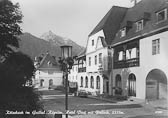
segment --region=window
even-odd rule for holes
[[[95,65],[97,65],[97,54],[95,57]]]
[[[100,89],[100,78],[101,77],[97,76],[96,84],[96,88],[99,89]]]
[[[40,82],[40,87],[43,87],[44,85],[44,79],[41,79]]]
[[[121,29],[121,37],[127,36],[126,35],[126,28],[122,28],[124,29]]]
[[[94,40],[92,40],[92,46],[94,46]]]
[[[152,40],[152,55],[155,55],[160,53],[160,39],[155,39],[157,40]]]
[[[90,84],[91,82],[90,87],[93,88],[94,88],[94,79],[92,75],[91,78],[91,80]]]
[[[120,50],[118,60],[120,61],[124,59],[123,56],[124,54],[123,53],[125,52],[121,51]]]
[[[88,88],[88,77],[86,77],[85,80],[85,88]]]
[[[136,22],[136,32],[143,30],[143,20],[139,20],[141,21]]]
[[[102,53],[99,53],[99,64],[102,64]]]
[[[81,87],[83,87],[83,77],[81,77]]]
[[[157,18],[157,22],[159,22],[163,21],[167,19],[167,9],[163,9],[165,10],[162,10],[156,13]]]
[[[53,80],[51,78],[49,81],[49,87],[53,85]]]
[[[91,57],[89,57],[89,66],[91,66]]]

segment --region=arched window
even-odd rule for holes
[[[100,78],[101,77],[97,76],[96,83],[96,89],[100,89]]]
[[[94,88],[94,79],[92,75],[91,78],[91,82],[90,87],[93,88]]]
[[[131,96],[136,96],[136,76],[134,74],[130,74],[128,80],[128,95]]]
[[[81,77],[81,87],[83,87],[83,77]]]
[[[85,87],[88,88],[88,77],[86,77],[85,80]]]
[[[40,81],[40,86],[43,87],[44,85],[44,80],[42,78]]]
[[[51,78],[49,81],[49,86],[52,86],[53,84],[53,80]]]

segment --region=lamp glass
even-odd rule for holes
[[[67,58],[72,56],[72,46],[66,45],[65,45],[61,46],[62,59],[63,58]]]

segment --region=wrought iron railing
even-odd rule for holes
[[[119,61],[114,61],[114,69],[123,68],[134,67],[139,66],[139,58],[132,58],[134,59],[130,59]]]

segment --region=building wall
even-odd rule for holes
[[[97,40],[99,36],[105,37],[104,36],[103,30],[100,30],[100,31],[93,35],[88,38],[87,46],[86,53],[86,54],[91,52],[95,51],[96,47]],[[94,40],[94,44],[92,47],[92,40]]]
[[[53,81],[53,85],[55,86],[59,86],[63,84],[63,78],[62,80],[63,74],[61,71],[55,71],[49,72],[46,70],[38,70],[36,73],[36,74],[35,78],[37,83],[36,86],[37,87],[39,88],[43,88],[48,89],[49,85],[49,80],[52,79]],[[42,87],[40,85],[40,81],[43,79],[44,80],[43,85]]]
[[[168,42],[167,38],[168,34],[168,31],[148,37],[145,38],[140,40],[140,66],[138,67],[134,67],[118,69],[114,69],[113,72],[113,88],[115,85],[115,78],[117,74],[119,74],[121,75],[122,83],[123,95],[127,95],[128,93],[128,80],[129,74],[133,73],[136,77],[136,97],[138,98],[145,99],[146,97],[146,80],[147,76],[151,70],[156,69],[158,69],[164,72],[168,79],[168,66],[167,62],[168,56],[167,50],[168,52],[168,45],[167,47]],[[160,41],[160,54],[154,55],[152,55],[152,40],[158,39],[159,37]],[[159,94],[164,94],[162,93],[161,93]]]
[[[103,48],[101,48],[92,53],[87,54],[86,59],[86,61],[87,65],[85,66],[87,66],[86,71],[87,72],[98,72],[99,66],[103,64],[100,64],[99,61],[99,53],[102,53],[102,61],[104,61],[104,57],[107,57],[108,54],[107,47]],[[95,66],[95,55],[97,55],[97,63]],[[91,66],[89,66],[89,57],[91,57]]]
[[[104,35],[103,30],[100,30],[100,31],[93,35],[89,37],[87,45],[86,56],[86,71],[87,75],[85,76],[87,76],[89,81],[88,82],[88,88],[83,87],[83,89],[84,89],[90,92],[94,95],[99,91],[100,95],[101,94],[106,91],[102,89],[105,88],[106,88],[103,79],[102,75],[100,74],[98,68],[102,65],[105,58],[106,57],[108,56],[108,51],[107,47],[103,47],[103,45],[101,39],[98,37],[104,37]],[[96,89],[96,79],[98,75],[100,78],[100,89]],[[90,85],[90,81],[92,75],[94,79],[94,88],[91,88]],[[99,63],[99,53],[102,53],[102,64]],[[97,64],[95,64],[95,57],[97,54]],[[91,65],[89,65],[89,57],[91,57]],[[92,45],[92,40],[94,40],[94,45]],[[85,82],[84,80],[84,84],[85,86]],[[85,81],[85,78],[84,79]]]
[[[79,73],[78,76],[79,79],[78,80],[79,86],[79,90],[85,90],[91,93],[92,95],[96,95],[97,93],[97,92],[101,94],[103,93],[103,80],[102,76],[98,73]],[[97,86],[96,83],[97,76],[101,77],[100,78],[100,88],[98,89],[95,87]],[[93,76],[94,82],[94,88],[91,88],[91,76]],[[86,89],[86,85],[85,87],[86,84],[86,80],[85,82],[87,76],[88,78],[88,86]],[[81,77],[83,77],[83,87],[81,87]]]
[[[72,69],[71,69],[69,74],[68,75],[68,80],[71,82],[77,82],[78,76],[78,65],[73,65]]]

